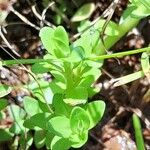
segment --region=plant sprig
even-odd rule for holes
[[[24,108],[20,108],[13,104],[14,109],[15,119],[17,119],[17,125],[15,121],[10,129],[9,127],[9,133],[4,130],[0,130],[1,133],[5,133],[6,137],[5,139],[11,139],[15,134],[21,137],[19,142],[22,148],[27,143],[29,147],[34,141],[37,148],[42,148],[45,144],[47,149],[58,150],[66,150],[71,147],[78,148],[85,144],[88,138],[88,131],[92,128],[102,119],[105,109],[105,103],[101,100],[95,100],[89,103],[89,98],[101,90],[94,87],[94,82],[98,79],[101,74],[100,68],[102,67],[104,59],[115,58],[119,58],[127,55],[131,55],[139,53],[142,53],[141,62],[142,70],[133,74],[119,78],[115,84],[124,84],[144,76],[149,77],[149,55],[150,47],[149,47],[106,55],[105,47],[107,49],[111,47],[130,30],[137,25],[141,18],[147,17],[150,13],[150,10],[148,6],[148,0],[130,0],[131,4],[127,8],[122,16],[119,24],[110,21],[103,31],[106,20],[100,20],[93,24],[94,25],[86,28],[79,38],[70,45],[67,33],[63,27],[59,26],[54,29],[49,27],[42,28],[40,32],[40,38],[47,52],[47,54],[41,59],[22,59],[1,61],[0,67],[18,64],[32,64],[31,72],[36,75],[46,73],[51,73],[53,80],[49,82],[43,79],[35,80],[27,85],[31,92],[33,97],[29,97],[27,96],[23,98],[23,104]],[[7,86],[1,86],[3,97],[10,93],[11,89]],[[2,110],[8,105],[5,98],[0,104]],[[104,46],[99,38],[100,33],[103,33],[104,32],[105,36],[103,40]],[[135,129],[137,129],[137,124],[134,115],[133,118]],[[35,131],[33,136],[31,136],[30,131]],[[26,136],[26,141],[24,140],[24,136]],[[27,132],[23,132],[25,128]]]

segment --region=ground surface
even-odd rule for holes
[[[138,114],[142,112],[145,117],[150,120],[150,97],[146,97],[146,93],[150,87],[146,78],[138,80],[124,86],[113,88],[107,83],[110,79],[126,75],[140,69],[140,55],[135,55],[133,56],[127,56],[118,60],[114,59],[109,59],[105,61],[102,71],[102,75],[97,83],[102,87],[101,92],[93,97],[93,99],[101,99],[106,102],[107,108],[104,116],[101,123],[96,126],[90,133],[88,142],[80,149],[85,150],[98,150],[102,149],[117,150],[132,150],[136,149],[135,146],[134,131],[132,123],[132,113],[134,112]],[[6,8],[8,12],[8,15],[5,23],[3,23],[7,32],[6,36],[8,41],[19,55],[23,58],[37,58],[41,57],[45,53],[42,47],[38,34],[40,30],[34,29],[37,27],[31,27],[28,21],[30,21],[36,26],[40,27],[40,20],[37,13],[33,12],[33,5],[36,4],[36,8],[39,14],[41,14],[45,7],[41,0],[34,3],[33,1],[27,0],[19,0],[15,2],[12,1],[14,9],[27,19],[25,23],[16,15],[12,12],[9,12],[9,6],[10,2],[6,2]],[[86,0],[82,0],[79,2],[73,1],[65,1],[63,2],[68,6],[60,22],[53,18],[58,14],[57,8],[50,9],[47,11],[45,20],[50,24],[55,25],[59,23],[64,26],[67,30],[69,34],[70,38],[77,32],[76,29],[77,24],[70,23],[70,19],[77,9],[82,5],[87,2],[94,2],[98,7],[92,15],[90,19],[92,20],[98,16],[108,7],[111,2],[110,0],[102,0],[98,1]],[[119,52],[131,49],[135,49],[140,48],[147,46],[150,42],[150,19],[146,18],[141,21],[137,28],[133,30],[127,35],[120,40],[111,50],[114,52]],[[6,67],[1,70],[1,74],[5,74],[5,77],[0,76],[0,82],[10,85],[20,85],[28,82],[29,78],[25,71],[20,70],[16,67],[10,68],[12,69]],[[128,0],[120,0],[112,19],[113,21],[118,22],[123,10],[127,7]],[[147,149],[150,149],[149,145],[150,143],[150,130],[147,129],[143,120],[142,122],[142,127],[145,141]],[[18,97],[27,94],[20,90],[16,90],[7,97],[17,104]],[[8,54],[1,49],[0,55],[0,59],[4,60],[13,59]],[[19,56],[15,55],[8,47],[5,42],[0,39],[0,44],[14,56],[19,59]],[[60,4],[56,2],[56,7],[60,7]],[[2,123],[10,123],[7,120]],[[35,149],[33,144],[33,147],[30,149]],[[2,8],[5,10],[5,7]]]

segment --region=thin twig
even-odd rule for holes
[[[40,30],[40,27],[37,26],[31,22],[25,17],[17,11],[12,7],[11,6],[10,10],[24,22],[30,26],[36,29],[36,30]]]
[[[108,13],[106,11],[107,17],[107,18],[102,28],[102,30],[100,34],[101,40],[105,50],[107,53],[108,54],[110,54],[110,51],[109,53],[105,45],[104,39],[105,31],[114,13],[116,8],[119,1],[120,0],[114,0],[113,4],[112,2],[108,9],[109,10]]]
[[[43,19],[42,15],[39,14],[36,8],[36,5],[32,5],[31,8],[31,9],[34,14],[40,21],[40,25],[42,28],[44,23],[49,26],[52,27],[54,27],[54,25],[46,20],[45,21],[45,16],[44,19]],[[45,10],[45,9],[44,8],[44,10]],[[41,24],[41,22],[42,22],[42,23]]]
[[[15,50],[8,41],[4,35],[2,31],[2,26],[0,26],[0,36],[3,40],[7,46],[16,56],[21,57]]]
[[[56,3],[54,2],[50,2],[47,7],[43,10],[41,17],[41,20],[40,25],[42,26],[44,21],[46,17],[46,13],[49,8]],[[55,26],[51,24],[52,27],[56,27]]]

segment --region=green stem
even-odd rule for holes
[[[138,50],[132,50],[124,52],[122,52],[111,54],[104,55],[93,57],[87,59],[91,60],[100,60],[112,58],[122,57],[127,55],[131,55],[144,52],[149,51],[150,51],[150,47],[145,47],[147,48],[136,49]],[[15,60],[8,60],[2,61],[2,65],[5,66],[7,66],[17,64],[31,64],[43,62],[48,62],[51,60],[47,59],[48,60],[42,59],[19,59]]]
[[[91,58],[88,59],[92,60],[102,60],[112,58],[116,58],[125,56],[130,55],[131,55],[144,52],[149,51],[150,51],[150,47],[145,47],[147,48],[136,49],[138,50],[132,50],[124,52],[120,52],[112,54],[102,55]]]
[[[27,64],[25,65],[30,64],[31,64],[43,62],[47,62],[47,60],[41,59],[19,59],[15,60],[8,60],[2,61],[2,64],[5,66],[17,64]]]

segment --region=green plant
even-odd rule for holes
[[[37,84],[37,88],[33,87],[33,95],[37,97],[38,101],[34,99],[29,97],[25,97],[23,101],[24,105],[26,111],[31,117],[24,122],[24,126],[27,128],[32,129],[36,126],[40,127],[42,129],[47,133],[53,135],[52,141],[49,139],[51,142],[50,149],[67,149],[71,147],[77,148],[82,146],[87,140],[88,136],[88,130],[92,128],[96,125],[103,115],[105,107],[104,101],[97,100],[93,102],[88,103],[88,97],[92,96],[99,90],[95,88],[91,85],[99,78],[100,72],[99,67],[101,67],[102,63],[85,59],[90,55],[92,55],[90,49],[86,51],[80,46],[74,47],[69,47],[69,42],[67,34],[63,27],[60,26],[54,29],[48,27],[44,27],[40,32],[41,39],[44,46],[48,52],[44,57],[47,62],[35,63],[32,67],[32,72],[37,73],[41,73],[50,72],[54,78],[46,87],[45,83],[41,81],[39,83],[42,90],[39,89]],[[47,108],[46,102],[52,109]],[[33,104],[36,108],[32,109]],[[47,96],[50,92],[51,95]],[[50,96],[53,98],[50,100]],[[41,120],[39,119],[41,116]],[[38,118],[38,120],[35,119]]]
[[[115,80],[117,86],[123,84],[130,82],[145,75],[148,76],[149,72],[149,55],[150,47],[113,54],[105,55],[105,49],[108,49],[112,46],[124,35],[138,23],[140,19],[149,15],[150,13],[149,7],[147,7],[148,0],[132,0],[130,5],[124,13],[119,24],[112,22],[109,23],[105,31],[106,36],[104,38],[105,48],[100,39],[100,32],[102,32],[103,25],[105,24],[105,20],[101,19],[93,25],[89,22],[79,27],[79,32],[83,33],[79,39],[75,41],[70,45],[67,33],[63,27],[59,26],[54,29],[49,27],[42,28],[40,32],[40,36],[43,44],[47,52],[43,59],[13,60],[3,61],[1,66],[16,64],[32,64],[32,73],[34,80],[28,85],[23,86],[30,90],[33,96],[34,97],[24,97],[23,102],[23,108],[13,104],[8,105],[6,98],[4,101],[0,101],[0,110],[4,109],[6,106],[10,115],[14,122],[11,128],[3,129],[1,133],[5,132],[6,138],[4,139],[1,137],[2,140],[8,140],[15,136],[12,146],[15,147],[20,144],[20,149],[27,149],[32,145],[33,141],[38,149],[46,145],[47,149],[58,150],[65,150],[71,147],[77,148],[82,146],[88,140],[88,131],[96,125],[102,118],[105,108],[105,103],[100,100],[95,100],[91,102],[89,99],[101,89],[94,87],[94,84],[101,74],[100,68],[103,66],[103,59],[120,57],[143,52],[141,60],[142,70],[136,73],[132,74],[132,80],[127,76]],[[42,74],[47,72],[51,73],[53,80],[49,82],[42,79],[38,80],[38,74]],[[7,86],[2,85],[0,91],[2,93],[2,97],[10,93],[11,89]],[[21,137],[18,142],[17,136]],[[31,132],[34,131],[34,136]],[[140,13],[140,16],[136,15]]]
[[[140,120],[137,115],[133,114],[132,118],[133,122],[133,124],[135,132],[135,136],[137,148],[139,150],[145,150],[144,139],[143,138],[141,126]]]

